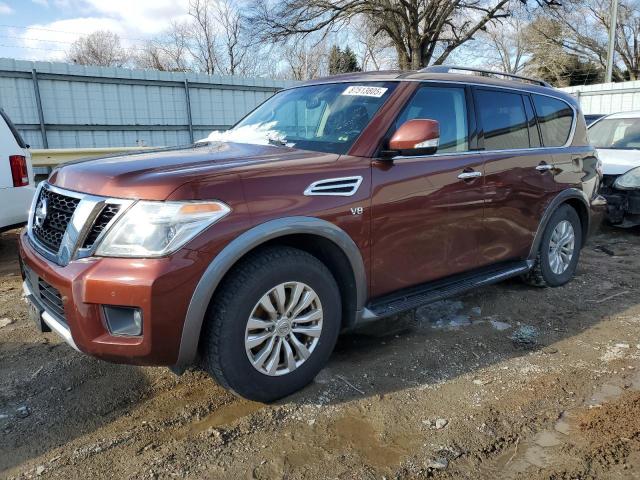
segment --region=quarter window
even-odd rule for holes
[[[463,152],[468,150],[468,129],[465,88],[448,87],[424,86],[416,93],[396,122],[396,129],[407,121],[414,119],[430,119],[438,121],[440,125],[440,139],[438,152]]]
[[[475,95],[481,123],[484,133],[484,149],[489,150],[519,149],[530,147],[528,124],[523,101],[521,94],[491,90],[477,90]]]
[[[563,101],[553,98],[541,95],[533,95],[533,99],[538,121],[542,135],[544,146],[549,147],[557,147],[565,145],[569,138],[573,122],[573,111],[568,104]]]

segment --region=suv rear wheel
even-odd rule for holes
[[[306,252],[291,247],[271,247],[248,256],[230,273],[211,304],[201,343],[205,369],[223,386],[246,398],[267,402],[283,397],[303,387],[311,381],[326,363],[333,349],[340,329],[341,301],[338,287],[331,273],[323,263]]]
[[[533,269],[524,277],[527,283],[537,286],[560,286],[570,281],[575,272],[579,258],[582,241],[582,234],[581,223],[577,213],[570,205],[565,204],[559,207],[552,215],[545,229]]]

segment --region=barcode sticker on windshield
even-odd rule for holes
[[[380,98],[389,88],[366,86],[349,86],[341,95],[359,96],[363,96]]]

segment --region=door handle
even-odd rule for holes
[[[542,163],[537,166],[536,165],[536,170],[542,172],[548,171],[553,169],[554,167],[554,165],[550,164]]]
[[[480,177],[482,176],[482,172],[478,171],[469,171],[467,172],[463,172],[459,174],[457,178],[462,180],[466,180]]]

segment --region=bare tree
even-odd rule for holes
[[[97,31],[78,39],[71,45],[67,58],[68,62],[84,65],[92,65],[110,67],[120,67],[126,64],[130,58],[126,49],[122,47],[119,36],[113,32],[109,31]]]
[[[185,23],[181,23],[173,22],[168,30],[160,36],[143,44],[140,48],[136,49],[132,54],[132,61],[133,65],[139,68],[153,69],[163,71],[181,71],[183,72],[193,70],[192,59],[189,49],[190,33],[190,27]]]
[[[480,39],[484,42],[487,48],[486,59],[487,66],[498,69],[507,73],[517,74],[525,68],[527,57],[527,45],[523,33],[525,22],[522,18],[515,16],[499,22],[497,22],[480,35]]]
[[[189,0],[189,14],[192,18],[193,22],[193,28],[191,35],[193,45],[190,47],[190,51],[203,72],[213,74],[219,61],[217,54],[217,25],[213,13],[212,2],[209,0]]]
[[[393,48],[391,43],[387,37],[379,31],[371,21],[366,17],[360,16],[353,25],[354,37],[359,46],[360,56],[360,63],[363,71],[367,71],[393,68],[397,68],[397,63],[393,56]]]
[[[543,17],[533,20],[522,32],[524,40],[527,45],[528,55],[527,64],[524,71],[528,74],[548,81],[558,86],[578,85],[596,82],[600,80],[603,69],[602,65],[585,56],[579,54],[573,49],[569,49],[564,46],[567,36],[566,31],[561,23],[549,18]]]
[[[245,60],[249,51],[249,46],[245,36],[245,27],[243,22],[243,18],[235,4],[232,0],[219,0],[216,4],[214,10],[214,17],[221,31],[219,36],[221,45],[224,55],[220,55],[218,65],[221,70],[228,74],[233,75],[240,73],[245,73],[248,69]]]
[[[284,53],[283,56],[288,66],[288,72],[283,76],[296,80],[306,80],[328,75],[328,62],[329,52],[325,41],[314,42],[307,39],[298,37],[285,44],[283,49]]]
[[[547,19],[557,25],[556,29],[538,28],[538,34],[544,38],[546,42],[560,47],[566,52],[576,56],[585,61],[592,62],[604,68],[606,64],[608,39],[610,24],[610,0],[573,0],[565,3],[560,7],[547,11]],[[633,80],[640,79],[640,2],[636,0],[621,0],[619,6],[615,48],[616,60],[614,64],[613,79],[619,81],[627,76]],[[548,27],[549,23],[537,22],[537,26]]]
[[[329,32],[347,24],[358,16],[365,16],[375,25],[376,32],[384,33],[396,51],[399,67],[403,69],[417,69],[433,63],[442,64],[454,50],[474,38],[475,34],[486,27],[492,21],[509,15],[512,4],[521,3],[527,0],[286,0],[276,3],[266,0],[254,0],[249,14],[252,24],[261,34],[263,38],[275,41],[281,41],[293,35],[305,35],[315,32]],[[537,4],[549,4],[555,0],[537,0]]]

